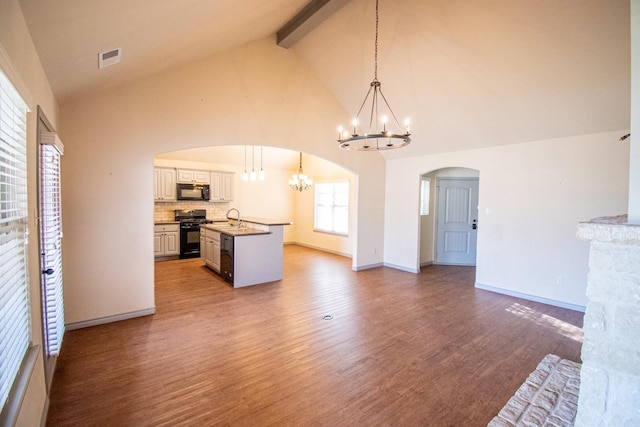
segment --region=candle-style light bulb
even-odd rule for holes
[[[354,136],[357,135],[356,128],[358,124],[358,122],[357,118],[355,118],[352,120],[353,130],[353,134]]]
[[[386,126],[388,119],[389,118],[385,115],[384,114],[381,118],[381,119],[383,126],[383,132],[386,131]]]
[[[410,133],[410,123],[411,123],[409,118],[406,118],[404,122],[405,127],[407,135],[408,134]]]
[[[341,125],[339,126],[338,127],[338,140],[341,140],[341,136],[343,132],[343,126]]]

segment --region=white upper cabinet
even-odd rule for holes
[[[176,173],[175,169],[163,168],[154,168],[154,201],[161,202],[172,202],[176,201]]]
[[[234,172],[211,172],[210,202],[224,202],[233,201],[234,195]]]
[[[177,182],[184,183],[195,183],[210,184],[210,171],[202,170],[197,170],[177,169]]]

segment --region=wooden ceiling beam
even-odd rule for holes
[[[289,48],[302,38],[309,32],[325,20],[348,2],[348,0],[311,0],[304,8],[277,31],[277,44],[282,47]]]

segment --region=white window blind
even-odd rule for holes
[[[26,122],[27,106],[4,74],[0,70],[0,407],[4,407],[9,393],[30,343],[30,319],[28,295],[27,243],[27,227],[26,132]]]
[[[54,132],[42,132],[40,150],[40,227],[41,251],[43,271],[43,308],[44,338],[47,354],[54,357],[59,354],[65,329],[64,317],[62,269],[62,233],[61,210],[60,167],[60,158],[63,153],[63,145]]]
[[[429,215],[430,195],[430,188],[431,182],[429,178],[422,178],[421,182],[420,195],[420,215]]]
[[[348,234],[349,187],[349,181],[340,181],[342,182],[324,183],[317,183],[315,189],[315,210],[314,229],[318,231],[330,232],[340,234]]]

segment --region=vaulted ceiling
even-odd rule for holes
[[[629,127],[630,93],[630,6],[628,0],[583,0],[579,2],[551,0],[380,0],[379,80],[392,107],[399,117],[411,116],[414,142],[408,147],[383,153],[387,159],[625,129]],[[60,105],[194,61],[228,48],[272,35],[305,6],[308,0],[115,0],[105,1],[61,0],[21,0],[23,12],[52,87]],[[290,48],[310,66],[348,112],[356,112],[373,77],[374,0],[350,0]],[[97,69],[98,52],[123,47],[122,63],[102,70]]]

